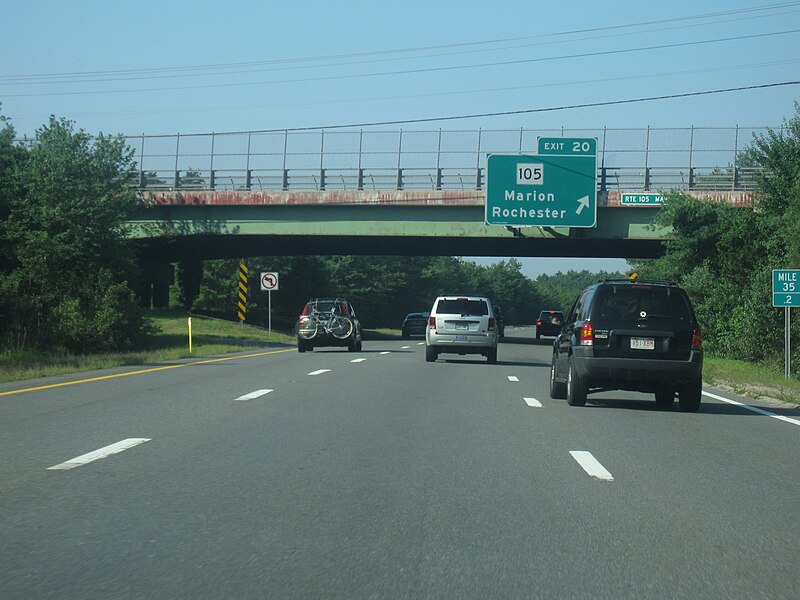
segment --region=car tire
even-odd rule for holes
[[[586,383],[582,377],[576,371],[573,358],[570,358],[569,364],[569,368],[566,385],[567,401],[570,406],[584,406],[587,400],[587,388]]]
[[[551,365],[550,380],[550,397],[554,399],[566,399],[567,395],[566,383],[556,381],[555,356]]]
[[[671,389],[660,389],[655,392],[655,397],[656,405],[660,408],[667,408],[671,407],[674,401],[675,395],[675,390]]]
[[[298,352],[303,353],[307,351],[313,351],[313,345],[307,341],[298,338],[297,345]]]
[[[359,338],[356,343],[356,346],[355,351],[357,352],[361,352],[362,350],[362,340],[363,339]]]
[[[678,391],[679,407],[682,412],[697,412],[700,406],[702,397],[702,381],[698,379],[698,380],[684,386]]]
[[[537,340],[540,339],[541,335],[537,330],[536,337]]]
[[[358,349],[357,341],[355,337],[355,335],[348,340],[347,345],[348,351],[353,352],[357,351]]]
[[[426,358],[426,362],[435,362],[438,357],[438,353],[433,346],[426,346],[425,356]]]
[[[487,354],[487,359],[489,364],[496,364],[497,362],[497,348],[490,348]]]

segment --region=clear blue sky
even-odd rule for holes
[[[304,127],[478,114],[604,102],[800,80],[800,2],[750,2],[735,0],[648,2],[544,1],[482,2],[409,0],[397,4],[368,1],[255,2],[151,2],[5,0],[0,52],[0,103],[19,135],[30,135],[52,115],[70,118],[89,133],[160,134]],[[704,96],[508,116],[485,117],[401,127],[458,129],[734,126],[778,125],[793,114],[800,86],[792,85]],[[562,262],[533,259],[524,261],[528,275],[588,264],[586,260]],[[607,261],[597,267],[625,267],[622,261]]]

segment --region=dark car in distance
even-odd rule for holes
[[[342,346],[347,347],[349,351],[360,351],[362,347],[362,337],[361,324],[351,303],[345,298],[314,298],[308,301],[302,311],[295,326],[298,351],[302,353],[321,346]]]
[[[408,338],[414,335],[420,335],[424,337],[428,323],[429,312],[413,312],[407,314],[401,327],[402,338]]]
[[[562,311],[550,310],[542,310],[537,318],[536,327],[536,338],[539,339],[542,335],[551,336],[557,336],[561,330],[564,318],[564,314]]]
[[[565,318],[564,326],[554,343],[550,379],[550,395],[554,398],[565,398],[571,406],[583,406],[589,392],[619,389],[653,393],[658,407],[671,407],[677,394],[680,410],[690,412],[698,411],[701,402],[703,354],[701,332],[689,297],[683,288],[671,282],[628,279],[624,280],[605,280],[587,287],[580,294]]]

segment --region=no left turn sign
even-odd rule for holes
[[[279,288],[279,276],[277,272],[267,272],[261,273],[260,282],[260,289],[263,291],[277,291]]]

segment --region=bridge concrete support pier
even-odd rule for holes
[[[140,261],[141,279],[141,284],[138,296],[140,306],[144,308],[169,308],[169,291],[174,279],[174,268],[171,263],[159,262],[152,260]]]

